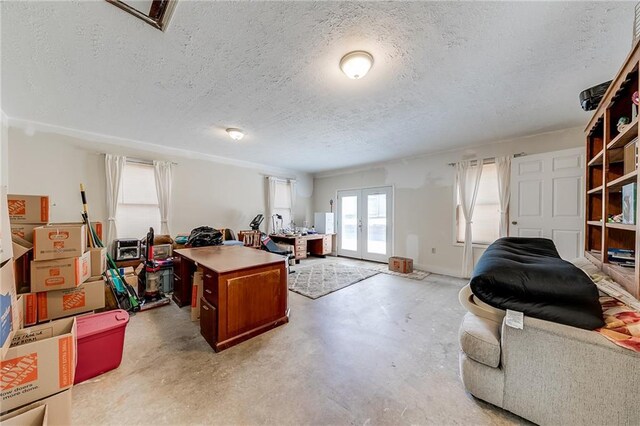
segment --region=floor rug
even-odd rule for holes
[[[381,264],[371,268],[379,272],[391,275],[407,278],[415,280],[422,280],[432,274],[429,272],[415,269],[410,273],[402,273],[388,270],[388,264]]]
[[[379,271],[353,266],[330,262],[332,263],[321,263],[310,266],[296,268],[295,272],[289,275],[289,290],[293,291],[309,298],[315,299],[349,286],[379,273]]]

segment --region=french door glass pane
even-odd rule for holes
[[[357,232],[358,228],[358,196],[343,196],[341,199],[342,204],[341,209],[341,214],[342,216],[340,221],[341,225],[341,249],[355,251],[357,250],[358,238]]]
[[[386,208],[387,204],[386,199],[386,194],[382,193],[383,194],[374,194],[368,195],[367,200],[368,223],[367,234],[367,250],[369,253],[382,254],[382,255],[386,254],[387,242],[387,215]]]

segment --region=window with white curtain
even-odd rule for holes
[[[160,232],[161,221],[153,165],[143,163],[127,161],[123,170],[122,180],[118,203],[117,218],[117,228],[118,238],[143,238],[152,226],[156,234]]]
[[[286,228],[290,227],[293,215],[291,209],[291,192],[290,183],[287,181],[283,181],[277,180],[275,187],[275,193],[273,210],[273,214],[278,214],[282,216],[282,227]],[[276,226],[280,228],[279,219],[276,222]]]
[[[495,164],[484,164],[478,190],[476,202],[473,214],[472,225],[472,236],[474,244],[490,244],[499,238],[500,216],[500,208],[497,177],[497,170]],[[461,205],[460,198],[459,188],[456,188],[456,216],[457,242],[463,243],[465,238],[465,220]]]

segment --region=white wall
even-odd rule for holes
[[[336,199],[336,190],[392,185],[395,189],[394,212],[394,255],[413,257],[416,267],[434,272],[457,276],[461,275],[462,246],[454,244],[454,209],[453,202],[454,168],[447,164],[465,159],[486,158],[523,152],[533,154],[583,146],[584,140],[582,127],[563,130],[515,139],[489,145],[384,163],[364,168],[315,175],[314,182],[313,204],[315,212],[329,211],[329,199]],[[477,259],[483,252],[483,248],[476,248],[473,253]]]
[[[87,193],[90,217],[94,220],[106,221],[104,153],[111,153],[149,160],[170,160],[177,163],[174,170],[173,203],[173,216],[169,223],[172,234],[185,233],[198,226],[204,225],[230,228],[235,231],[247,229],[252,218],[265,210],[265,175],[275,175],[296,178],[298,182],[295,218],[297,223],[312,218],[311,200],[313,180],[310,175],[249,165],[242,166],[154,151],[147,147],[134,149],[125,147],[121,140],[100,135],[71,136],[49,131],[38,131],[28,127],[26,131],[22,128],[9,126],[9,193],[42,194],[51,196],[51,222],[80,221],[82,207],[79,190],[80,183],[84,183]],[[267,218],[261,227],[264,231]]]
[[[8,181],[8,162],[9,164],[8,155],[8,118],[2,110],[0,110],[0,186],[7,185]]]

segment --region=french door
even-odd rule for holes
[[[393,218],[393,192],[392,187],[378,187],[362,189],[338,191],[337,202],[337,229],[338,255],[360,259],[386,262],[392,254]]]

